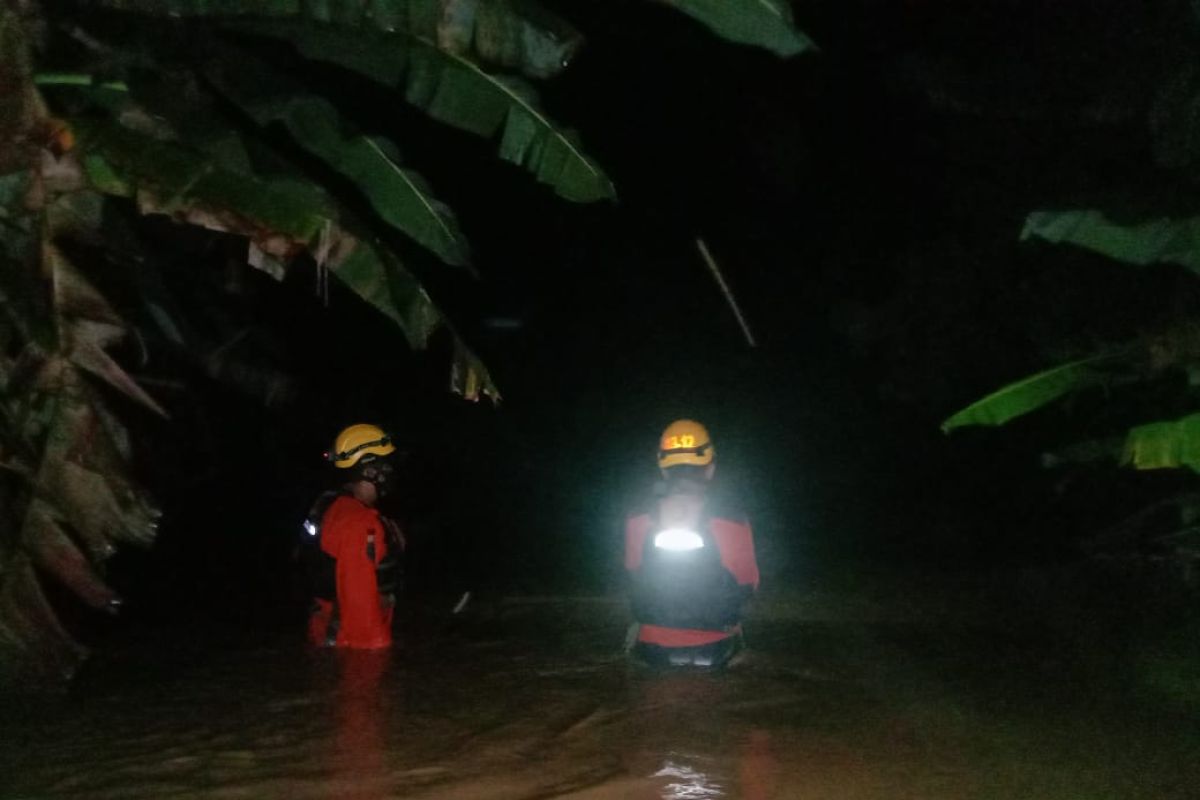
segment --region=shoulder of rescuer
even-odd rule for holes
[[[732,507],[717,507],[709,509],[707,502],[702,522],[716,545],[723,564],[740,584],[757,588],[760,580],[751,527],[744,514]],[[656,504],[630,514],[625,521],[625,543],[624,566],[629,572],[635,572],[641,567],[646,547],[660,526],[658,519]]]

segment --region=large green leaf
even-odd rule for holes
[[[85,163],[96,189],[120,196],[134,197],[142,213],[163,214],[183,222],[245,236],[260,250],[285,262],[302,251],[309,252],[318,263],[399,326],[414,349],[423,349],[437,330],[450,327],[421,284],[387,248],[363,235],[353,221],[346,218],[337,205],[314,185],[295,180],[262,179],[223,170],[201,153],[178,144],[165,142],[113,125],[80,124],[81,146],[89,150]],[[488,378],[484,395],[499,396]],[[470,352],[460,341],[456,346]]]
[[[159,141],[117,126],[78,125],[87,154],[85,164],[97,190],[136,198],[142,212],[164,214],[189,223],[246,236],[264,252],[285,260],[305,250],[398,324],[416,349],[424,347],[441,317],[415,279],[392,258],[386,262],[379,247],[346,229],[335,203],[315,186],[298,180],[258,179],[221,169],[204,155],[180,145]],[[373,280],[362,277],[369,272]]]
[[[451,210],[431,193],[425,180],[413,171],[401,167],[376,140],[362,135],[345,135],[340,115],[332,104],[319,97],[284,92],[288,85],[262,65],[243,57],[234,69],[214,69],[209,73],[221,90],[261,125],[280,122],[300,145],[347,178],[366,195],[379,217],[453,265],[465,265],[468,260],[468,245]],[[280,90],[264,92],[262,87],[274,87]]]
[[[307,58],[342,66],[390,88],[401,88],[406,99],[439,121],[484,137],[500,136],[500,157],[525,168],[567,200],[588,202],[615,197],[612,183],[595,162],[584,153],[575,135],[553,123],[539,107],[533,89],[519,79],[489,73],[465,58],[438,50],[429,40],[410,36],[352,34],[334,29],[283,23],[238,25],[238,29],[288,40]]]
[[[1160,218],[1131,223],[1115,222],[1104,211],[1092,209],[1061,211],[1038,211],[1028,215],[1021,235],[1021,239],[1040,238],[1050,242],[1074,244],[1130,264],[1141,265],[1163,262],[1178,264],[1200,274],[1200,217]]]
[[[788,0],[659,0],[696,19],[724,38],[739,43],[764,48],[784,57],[793,56],[816,47],[811,39],[794,27],[791,9]]]
[[[1069,393],[1101,384],[1108,378],[1108,372],[1097,368],[1114,357],[1106,355],[1072,362],[1032,375],[1004,387],[973,403],[945,420],[941,426],[944,433],[966,426],[997,426],[1044,406]]]
[[[562,71],[582,44],[582,37],[569,23],[540,6],[535,0],[324,0],[315,3],[302,0],[95,0],[94,4],[113,9],[175,18],[266,17],[284,20],[303,20],[343,27],[389,32],[404,31],[421,37],[447,52],[476,59],[537,78],[549,78]]]
[[[1126,438],[1123,461],[1139,470],[1147,470],[1186,467],[1200,473],[1200,412],[1170,421],[1161,421],[1138,426],[1130,430]]]

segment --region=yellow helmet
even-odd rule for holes
[[[700,423],[690,420],[678,420],[667,426],[660,439],[658,454],[658,464],[661,469],[682,465],[707,466],[714,461],[715,451],[707,429]]]
[[[378,456],[385,456],[394,452],[396,448],[391,442],[391,437],[378,426],[367,424],[355,424],[344,429],[336,436],[332,450],[326,456],[336,467],[344,469],[354,466],[367,455]]]

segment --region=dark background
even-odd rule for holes
[[[1187,477],[1136,474],[1103,467],[1042,471],[1039,454],[1127,421],[1099,395],[1035,414],[1001,430],[941,435],[939,422],[983,393],[1105,341],[1136,334],[1196,300],[1193,278],[1172,267],[1135,270],[1074,249],[1017,241],[1025,214],[1038,208],[1069,207],[1155,179],[1146,119],[1154,86],[1172,65],[1172,3],[1002,1],[797,3],[797,22],[822,48],[789,61],[720,41],[678,13],[643,2],[556,2],[589,38],[573,66],[541,90],[549,111],[575,128],[618,186],[616,204],[570,206],[493,156],[493,145],[438,127],[413,110],[379,105],[367,89],[342,95],[367,130],[398,134],[406,155],[457,213],[474,247],[479,279],[428,266],[422,275],[488,364],[505,397],[499,408],[450,396],[445,348],[414,355],[387,321],[336,285],[327,307],[316,295],[312,266],[295,268],[282,285],[251,271],[229,299],[231,315],[254,328],[300,389],[291,401],[265,409],[229,388],[190,375],[195,391],[170,395],[173,423],[140,422],[144,473],[167,510],[159,542],[150,552],[122,552],[110,570],[135,619],[169,619],[188,612],[244,623],[294,607],[291,556],[308,503],[335,478],[320,459],[337,430],[353,422],[378,422],[406,443],[405,488],[394,504],[412,539],[408,583],[415,594],[597,592],[618,586],[621,519],[655,478],[654,447],[660,428],[681,415],[705,421],[715,437],[723,489],[740,500],[755,527],[766,588],[802,587],[831,564],[847,561],[968,566],[1063,563],[1080,557],[1079,542]],[[188,270],[203,262],[219,284],[231,244],[205,235],[181,251],[182,233],[167,223],[145,223]],[[694,246],[699,235],[718,259],[760,345],[750,349]]]

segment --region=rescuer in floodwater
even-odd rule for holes
[[[663,479],[649,510],[626,519],[625,566],[631,578],[631,607],[638,629],[633,651],[638,658],[654,665],[716,667],[727,663],[742,646],[741,612],[746,601],[758,587],[759,577],[751,529],[744,516],[718,504],[709,491],[716,467],[714,447],[706,427],[690,419],[672,422],[661,435],[657,460]]]
[[[327,457],[340,472],[343,483],[339,490],[323,494],[316,502],[305,523],[307,541],[301,553],[315,598],[309,624],[309,637],[315,644],[370,649],[389,647],[392,640],[391,631],[399,558],[404,548],[404,539],[398,524],[380,514],[377,505],[396,481],[395,471],[388,457],[396,451],[390,436],[377,426],[357,423],[339,432]]]

